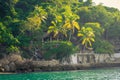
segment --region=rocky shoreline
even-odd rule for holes
[[[16,54],[12,55],[8,57],[4,58],[0,60],[0,72],[3,73],[19,73],[34,72],[43,72],[48,71],[46,72],[53,71],[61,71],[76,70],[83,70],[90,69],[103,68],[118,67],[120,67],[120,63],[119,60],[115,62],[110,62],[94,63],[87,63],[71,64],[62,64],[57,60],[56,60],[44,61],[46,60],[36,61],[28,59],[27,60],[25,59],[21,59],[23,58],[19,55],[14,55]]]
[[[76,70],[84,70],[91,69],[104,68],[118,67],[120,67],[120,63],[98,63],[92,64],[88,63],[86,64],[77,64],[71,65],[73,64],[64,65],[58,64],[60,65],[50,66],[41,66],[32,68],[32,72],[39,72],[37,71],[41,72],[48,71],[46,72],[53,71],[63,71]]]
[[[87,70],[92,69],[107,68],[116,67],[120,67],[120,63],[97,63],[95,64],[78,64],[74,65],[76,64],[72,65],[68,64],[69,65],[62,65],[60,64],[52,66],[48,65],[46,66],[42,65],[44,66],[37,66],[37,67],[34,65],[28,65],[31,67],[21,67],[15,69],[17,70],[13,71],[5,72],[1,72],[2,75],[3,73],[6,74],[21,73],[36,72],[44,72],[59,71],[63,71],[78,70]]]

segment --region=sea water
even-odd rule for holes
[[[105,69],[100,69],[84,70],[71,71],[67,71],[51,72],[38,72],[30,73],[14,74],[0,74],[0,80],[120,80],[120,68],[103,68]]]

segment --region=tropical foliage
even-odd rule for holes
[[[112,38],[118,38],[120,37],[119,32],[120,34],[120,12],[118,9],[106,7],[107,6],[98,5],[94,5],[93,7],[93,3],[92,0],[41,0],[0,0],[0,51],[0,55],[6,55],[10,53],[16,53],[16,52],[20,53],[26,57],[28,56],[31,57],[35,54],[36,49],[40,50],[37,52],[44,54],[44,58],[61,58],[74,52],[72,51],[77,51],[78,49],[74,49],[73,44],[74,46],[85,47],[79,49],[81,51],[85,48],[85,49],[89,48],[93,48],[93,50],[97,53],[113,53],[114,49],[111,45],[108,44]],[[59,44],[61,45],[56,48],[48,49],[50,51],[46,52],[45,50],[47,50],[47,47],[53,47],[53,43],[55,45]],[[104,49],[102,48],[103,46],[106,50],[102,50]],[[106,48],[108,45],[107,50]],[[67,44],[69,43],[70,45]],[[44,51],[43,49],[44,46]]]
[[[58,59],[60,60],[64,57],[62,56],[67,57],[68,57],[72,54],[77,50],[77,46],[76,48],[71,42],[65,41],[53,41],[51,42],[45,42],[42,46],[42,51],[44,52],[43,57],[46,59]]]

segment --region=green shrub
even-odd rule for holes
[[[74,52],[78,49],[74,47],[76,46],[72,46],[74,45],[70,42],[64,41],[53,41],[49,42],[46,42],[42,45],[43,55],[45,59],[57,59],[61,60],[63,57],[67,57],[74,53]]]
[[[10,53],[19,53],[20,52],[18,47],[11,45],[11,46],[7,48],[7,52]]]
[[[114,53],[114,49],[113,45],[108,42],[109,41],[101,40],[96,40],[96,41],[93,45],[94,52],[96,53],[103,54],[101,53],[105,54],[103,53],[107,54],[111,54]]]

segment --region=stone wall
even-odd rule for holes
[[[72,55],[67,59],[63,59],[62,64],[80,64],[93,63],[102,63],[106,62],[106,59],[110,58],[110,55],[108,54],[101,54],[87,53],[76,53]]]

